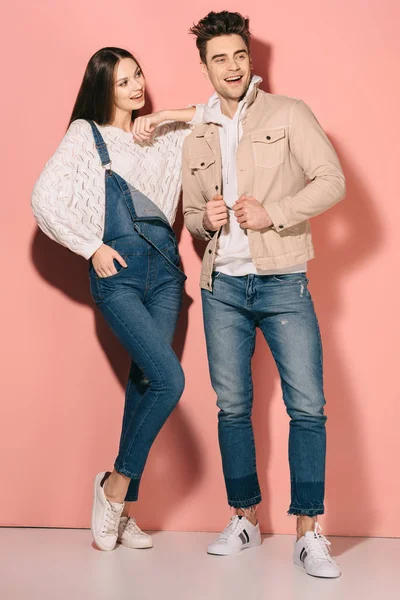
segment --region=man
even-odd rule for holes
[[[262,543],[255,508],[262,500],[256,470],[255,450],[251,420],[252,400],[251,358],[254,351],[256,328],[260,328],[272,352],[280,374],[284,400],[290,419],[289,456],[291,479],[291,502],[288,514],[297,516],[297,539],[294,550],[294,562],[310,575],[333,578],[341,574],[329,551],[329,543],[322,534],[316,517],[324,512],[326,440],[320,333],[306,277],[307,262],[314,254],[308,219],[325,211],[343,198],[345,191],[344,175],[334,149],[308,106],[300,100],[266,93],[259,89],[261,78],[251,74],[249,21],[237,13],[224,12],[209,14],[191,29],[200,53],[202,71],[216,89],[206,108],[205,123],[197,126],[185,141],[183,160],[183,183],[185,224],[193,236],[208,241],[202,265],[201,282],[204,322],[211,379],[219,409],[219,440],[229,505],[237,512],[223,532],[208,548],[209,554],[228,555]]]

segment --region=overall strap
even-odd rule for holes
[[[94,122],[88,119],[87,121],[91,126],[95,142],[96,148],[99,154],[102,165],[105,168],[108,164],[111,170],[111,159],[110,159],[106,144],[100,132]]]

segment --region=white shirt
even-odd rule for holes
[[[89,123],[83,119],[72,123],[55,153],[46,164],[34,187],[31,199],[32,210],[40,228],[52,239],[87,259],[101,246],[104,229],[105,203],[105,171],[101,164]],[[163,211],[172,226],[175,219],[181,188],[181,161],[183,141],[191,131],[191,126],[175,122],[162,125],[157,128],[152,141],[140,143],[134,141],[132,134],[113,126],[98,126],[107,146],[114,171],[153,201]],[[199,105],[191,125],[201,121],[204,105]]]
[[[241,228],[231,209],[238,199],[236,159],[237,147],[243,133],[242,120],[247,108],[247,98],[253,87],[261,83],[261,77],[254,75],[245,96],[239,103],[235,116],[231,119],[222,113],[219,99],[216,93],[211,97],[205,110],[204,120],[218,124],[222,163],[223,197],[228,209],[229,222],[222,229],[218,242],[214,268],[216,270],[232,276],[242,276],[250,274],[264,275],[283,274],[307,271],[307,263],[277,270],[259,270],[254,266],[251,257],[247,232]]]

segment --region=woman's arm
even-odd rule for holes
[[[93,150],[93,138],[89,124],[84,121],[80,120],[71,124],[59,147],[50,159],[35,184],[31,198],[31,205],[36,221],[43,232],[55,241],[84,257],[88,260],[102,244],[102,229],[99,223],[94,224],[88,213],[90,209],[89,204],[91,199],[98,203],[105,191],[100,190],[102,170],[94,173],[89,167],[88,162],[95,163],[95,154]],[[97,206],[93,206],[93,211],[97,212]]]
[[[151,138],[151,136],[157,126],[166,122],[180,122],[187,123],[191,125],[195,125],[202,122],[205,105],[195,105],[182,109],[172,109],[164,110],[136,118],[133,125],[133,136],[136,141],[145,141]]]
[[[171,224],[174,222],[181,190],[181,167],[183,142],[187,136],[191,134],[193,126],[203,121],[204,105],[197,105],[196,110],[192,107],[175,111],[163,111],[154,115],[148,115],[149,118],[155,117],[158,123],[167,116],[179,115],[191,121],[182,122],[176,121],[165,123],[159,126],[152,127],[154,131],[147,136],[145,143],[139,145],[141,150],[153,159],[148,161],[148,171],[150,184],[148,190],[142,189],[164,212]]]

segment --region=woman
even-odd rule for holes
[[[191,130],[181,123],[163,125],[156,130],[151,141],[146,141],[156,125],[165,120],[195,122],[201,115],[201,107],[167,111],[135,120],[136,112],[145,104],[145,80],[137,60],[126,49],[102,48],[89,60],[73,111],[68,131],[56,152],[46,165],[35,185],[31,201],[33,212],[40,227],[49,237],[89,260],[90,287],[93,299],[116,336],[127,350],[132,360],[127,388],[119,451],[112,472],[100,472],[95,479],[91,529],[95,543],[101,550],[113,550],[118,542],[130,547],[145,548],[153,546],[150,536],[143,533],[129,515],[129,503],[137,500],[140,481],[151,445],[181,396],[184,388],[184,374],[171,344],[180,308],[185,277],[181,270],[177,242],[171,226],[175,217],[180,191],[180,168],[183,139]]]

